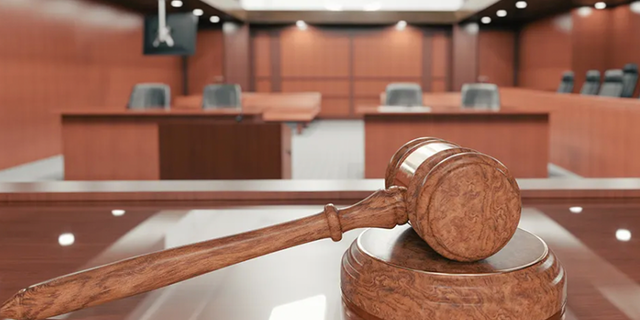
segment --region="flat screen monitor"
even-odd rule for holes
[[[193,55],[195,52],[198,22],[198,18],[190,13],[181,13],[167,14],[166,19],[166,24],[169,29],[169,34],[173,42],[173,46],[169,46],[166,42],[161,42],[157,41],[158,37],[159,20],[157,15],[145,17],[144,32],[144,39],[143,50],[145,55]]]

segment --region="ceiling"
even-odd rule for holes
[[[603,1],[610,7],[633,2],[628,0],[527,0],[527,6],[524,10],[516,8],[516,2],[519,0],[500,0],[500,1],[480,11],[464,20],[463,22],[480,22],[481,18],[487,16],[492,19],[490,25],[497,27],[501,26],[510,27],[564,12],[567,12],[574,8],[586,6],[593,7],[596,2]],[[507,16],[501,18],[496,16],[497,10],[507,10]]]

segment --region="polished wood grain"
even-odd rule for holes
[[[291,153],[290,129],[287,125],[277,121],[265,123],[260,111],[243,111],[230,109],[198,110],[138,111],[107,110],[90,112],[63,112],[62,118],[65,164],[65,180],[148,180],[171,179],[278,179],[291,177],[290,157]],[[231,155],[226,157],[220,157],[220,153]]]
[[[198,32],[197,37],[196,51],[194,55],[187,58],[188,86],[187,94],[202,94],[203,90],[206,85],[224,82],[224,70],[223,65],[224,59],[223,34],[221,29],[214,29],[212,30],[202,30]],[[178,95],[181,91],[174,92],[174,96]]]
[[[518,60],[518,86],[525,88],[549,91],[556,91],[563,72],[572,70],[572,31],[567,26],[567,22],[571,22],[571,14],[564,14],[543,19],[524,25],[519,35]],[[577,82],[573,90],[578,92],[582,82]],[[547,54],[551,51],[555,54]]]
[[[483,81],[495,84],[499,86],[514,86],[515,60],[515,33],[512,31],[498,30],[481,30],[478,36],[478,75]]]
[[[235,22],[225,22],[226,26],[223,35],[224,63],[224,82],[240,85],[243,90],[249,90],[252,88],[251,79],[251,60],[250,53],[251,43],[249,25]]]
[[[609,45],[611,34],[608,32],[609,28],[604,28],[600,26],[611,26],[611,16],[608,11],[598,10],[592,10],[591,14],[585,16],[578,14],[578,10],[574,10],[571,14],[572,21],[571,42],[572,61],[571,70],[575,72],[575,83],[577,84],[574,92],[578,92],[585,81],[587,71],[592,70],[599,70],[604,77],[604,72],[608,69],[608,59]],[[612,68],[622,68],[622,65]]]
[[[551,112],[550,133],[550,158],[551,162],[583,177],[633,177],[640,176],[640,165],[635,160],[638,128],[635,124],[640,118],[640,102],[636,99],[625,99],[601,97],[589,97],[577,95],[560,95],[552,93],[531,90],[508,88],[501,88],[501,95],[503,104],[512,105],[524,110],[547,110]]]
[[[541,239],[523,230],[518,231],[508,245],[495,255],[483,261],[474,263],[460,263],[444,259],[423,242],[415,231],[407,226],[391,230],[369,230],[360,235],[343,257],[341,280],[346,319],[493,319],[497,318],[543,320],[563,318],[567,294],[567,276],[556,256]],[[348,313],[355,313],[357,317],[350,317]]]
[[[53,112],[60,108],[98,109],[116,105],[124,107],[127,103],[133,86],[140,82],[162,82],[171,86],[173,92],[182,92],[181,60],[177,57],[155,56],[143,56],[141,47],[143,17],[136,13],[116,7],[104,2],[70,0],[42,5],[37,0],[18,3],[3,0],[0,4],[0,101],[0,139],[0,168],[10,167],[59,154],[62,149],[60,124]],[[68,12],[83,12],[77,15]]]
[[[517,178],[540,178],[547,177],[547,164],[549,160],[549,111],[539,110],[527,110],[516,108],[503,108],[498,112],[470,110],[462,110],[458,107],[450,106],[448,107],[433,107],[431,112],[395,113],[379,112],[375,107],[362,107],[358,109],[364,114],[365,124],[365,178],[381,178],[387,163],[385,159],[390,158],[402,142],[424,136],[432,136],[458,142],[462,145],[494,156],[506,165]],[[451,99],[449,95],[444,99]],[[395,132],[391,136],[388,132]]]
[[[379,30],[359,32],[353,39],[353,74],[355,78],[366,77],[391,78],[422,78],[423,48],[422,42],[423,38],[423,32],[418,28],[407,26],[405,30],[399,31],[394,27],[390,27]]]

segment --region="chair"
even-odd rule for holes
[[[638,79],[638,65],[633,63],[628,63],[623,68],[623,89],[621,97],[628,98],[632,97],[635,91]]]
[[[597,95],[599,91],[600,83],[600,72],[597,70],[591,70],[587,72],[586,77],[585,83],[583,85],[581,89],[580,94],[585,95]]]
[[[621,97],[624,88],[623,81],[623,71],[619,69],[612,70],[607,70],[605,73],[604,82],[599,92],[599,96],[616,97]]]
[[[203,109],[235,108],[241,108],[241,89],[240,85],[234,84],[214,84],[212,85],[207,85],[204,89],[203,94],[202,105]]]
[[[571,93],[573,92],[574,84],[574,73],[571,71],[566,71],[562,76],[561,82],[558,88],[557,92],[560,93]]]
[[[171,102],[171,91],[169,86],[165,84],[155,83],[145,83],[134,85],[128,106],[128,109],[169,109]]]
[[[391,83],[386,88],[386,92],[385,105],[390,106],[423,106],[423,94],[421,86],[419,84],[411,83]]]
[[[473,108],[497,110],[500,110],[500,98],[498,86],[494,84],[480,83],[474,84],[465,84],[462,88],[462,108]]]

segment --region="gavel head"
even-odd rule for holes
[[[399,186],[407,188],[406,203],[409,220],[413,228],[436,252],[449,259],[466,262],[477,261],[490,257],[504,247],[515,233],[520,218],[521,208],[520,191],[516,181],[504,165],[490,156],[435,138],[419,138],[406,144],[397,151],[389,164],[386,175],[386,187]]]

